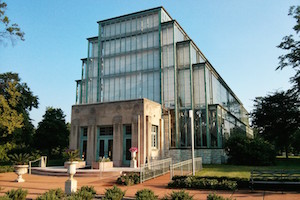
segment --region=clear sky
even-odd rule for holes
[[[7,14],[13,22],[18,23],[25,33],[25,42],[18,41],[13,47],[9,41],[4,45],[0,45],[0,73],[12,71],[20,74],[23,82],[27,83],[35,95],[39,97],[39,108],[32,111],[30,115],[35,126],[41,120],[47,106],[51,106],[62,109],[66,115],[66,120],[70,122],[71,114],[71,107],[75,102],[75,91],[76,87],[75,80],[81,78],[81,58],[87,57],[87,37],[97,36],[98,32],[97,21],[147,9],[159,6],[163,6],[175,20],[176,19],[243,103],[248,112],[253,109],[253,99],[258,96],[264,96],[270,92],[278,90],[284,90],[290,88],[289,78],[295,73],[292,69],[285,69],[281,71],[274,71],[278,64],[278,57],[285,52],[276,47],[285,35],[293,34],[292,26],[296,23],[288,14],[289,6],[298,5],[300,1],[290,0],[226,0],[166,0],[162,1],[152,0],[63,0],[40,1],[36,0],[4,0],[8,5]]]

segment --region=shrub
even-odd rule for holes
[[[214,193],[212,194],[210,194],[207,196],[207,200],[233,200],[230,198],[226,198],[221,196]]]
[[[114,185],[113,188],[109,189],[106,189],[106,191],[104,195],[104,198],[102,199],[107,200],[120,200],[124,197],[125,193],[126,192],[121,190],[121,189]]]
[[[178,192],[172,191],[172,192],[169,197],[170,200],[193,200],[193,196],[190,196],[189,193],[188,193],[183,190],[179,191],[176,191]]]
[[[20,188],[16,190],[13,189],[9,191],[6,192],[6,195],[9,199],[14,200],[25,200],[28,193],[28,191],[26,190],[24,190]]]
[[[122,175],[119,178],[118,176],[117,183],[117,184],[121,185],[125,185],[128,186],[140,183],[140,175],[137,173],[131,173],[127,175],[126,174]]]
[[[7,196],[0,196],[0,200],[12,200]]]
[[[82,186],[76,193],[76,198],[80,198],[79,197],[83,199],[84,200],[90,200],[94,198],[96,193],[96,192],[93,186]]]
[[[233,190],[237,189],[237,181],[234,181],[226,179],[225,177],[221,178],[205,178],[193,176],[183,176],[182,178],[178,177],[174,177],[176,178],[168,184],[168,187],[175,188],[185,188],[204,189],[214,189],[229,190]]]
[[[274,149],[274,146],[269,143],[261,138],[259,137],[255,137],[254,139],[246,137],[246,135],[240,134],[238,133],[233,135],[228,139],[226,143],[225,148],[229,157],[228,162],[233,164],[244,165],[269,165],[274,164],[276,156],[276,153]]]
[[[154,194],[154,192],[152,190],[148,189],[144,189],[137,191],[135,195],[135,199],[138,200],[157,200],[158,198],[158,196]]]
[[[9,166],[5,165],[6,166],[0,166],[0,173],[13,172],[14,170],[14,169],[10,164]]]
[[[58,189],[52,189],[38,197],[37,198],[36,200],[59,200],[64,198],[65,196],[65,195],[62,189],[60,188],[56,188]]]

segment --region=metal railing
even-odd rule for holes
[[[180,176],[186,175],[190,175],[192,172],[192,159],[190,159],[172,165],[170,169],[170,178],[171,180],[173,176],[178,175],[182,175]],[[198,157],[194,159],[195,161],[195,171],[198,171],[202,169],[202,157]]]
[[[27,173],[31,174],[32,163],[34,163],[38,161],[39,161],[39,165],[38,166],[42,168],[45,168],[47,163],[47,156],[41,156],[41,157],[35,160],[31,161],[29,161],[29,172]]]
[[[152,161],[151,163],[146,164],[142,164],[140,168],[140,181],[141,183],[145,181],[167,173],[170,171],[170,168],[172,164],[172,159],[170,158],[165,159],[156,161]]]

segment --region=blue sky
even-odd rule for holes
[[[87,0],[83,1],[75,0],[53,1],[23,0],[6,0],[8,7],[6,13],[12,21],[18,23],[25,33],[25,42],[19,41],[13,46],[8,40],[7,45],[0,45],[0,73],[11,71],[19,73],[22,81],[27,83],[31,89],[39,98],[39,108],[32,111],[30,115],[35,125],[41,120],[47,106],[62,108],[66,116],[66,120],[70,122],[71,114],[71,107],[75,101],[76,79],[80,79],[81,73],[81,58],[87,57],[87,37],[96,36],[98,32],[97,21],[159,6],[164,6],[171,16],[176,19],[243,103],[248,112],[253,109],[253,99],[257,96],[263,96],[271,92],[290,88],[289,78],[294,75],[294,71],[288,68],[281,71],[275,71],[278,61],[278,56],[285,53],[276,47],[285,35],[293,34],[292,26],[296,23],[288,14],[288,10],[291,5],[298,5],[300,1],[272,0],[250,0],[246,1],[236,0],[166,0],[162,1],[152,0]]]

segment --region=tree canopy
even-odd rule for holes
[[[17,83],[14,81],[10,81],[7,83],[7,87],[6,87],[2,90],[0,90],[0,129],[2,133],[2,136],[6,136],[6,134],[12,134],[16,128],[21,128],[23,125],[23,117],[22,113],[18,113],[16,109],[17,106],[20,101],[21,96],[21,92],[18,92],[16,87]],[[1,85],[3,84],[5,83],[1,83]]]
[[[69,137],[69,133],[68,126],[65,121],[65,116],[63,112],[60,108],[56,108],[48,107],[46,110],[45,114],[43,116],[43,121],[39,122],[35,137],[35,145],[36,143],[38,149],[47,153],[48,156],[51,156],[52,152],[52,149],[57,149],[57,148],[61,151],[68,146]]]
[[[0,43],[1,43],[5,40],[10,38],[12,42],[13,42],[15,38],[21,39],[23,41],[25,40],[24,37],[25,34],[18,25],[19,24],[13,23],[11,23],[11,21],[7,15],[5,13],[7,6],[7,5],[4,1],[0,0],[0,24],[1,22],[4,26],[3,30],[1,27],[0,32]]]
[[[300,6],[291,6],[288,15],[293,17],[296,21],[296,23],[293,29],[295,31],[295,35],[290,34],[292,35],[285,36],[282,40],[282,41],[277,47],[286,51],[287,51],[287,53],[279,57],[279,66],[275,69],[282,69],[288,66],[292,67],[296,70],[296,74],[292,77],[291,76],[291,81],[294,85],[293,90],[297,93],[295,94],[300,94],[300,42],[299,38],[300,26]]]
[[[253,101],[255,102],[254,107],[255,107],[251,114],[253,121],[252,121],[254,128],[258,129],[258,134],[259,134],[269,141],[273,143],[278,148],[282,150],[284,149],[287,155],[288,155],[290,144],[291,146],[293,136],[300,127],[300,111],[299,109],[300,103],[297,97],[288,92],[280,91],[282,92],[276,92],[265,97],[258,97]]]

